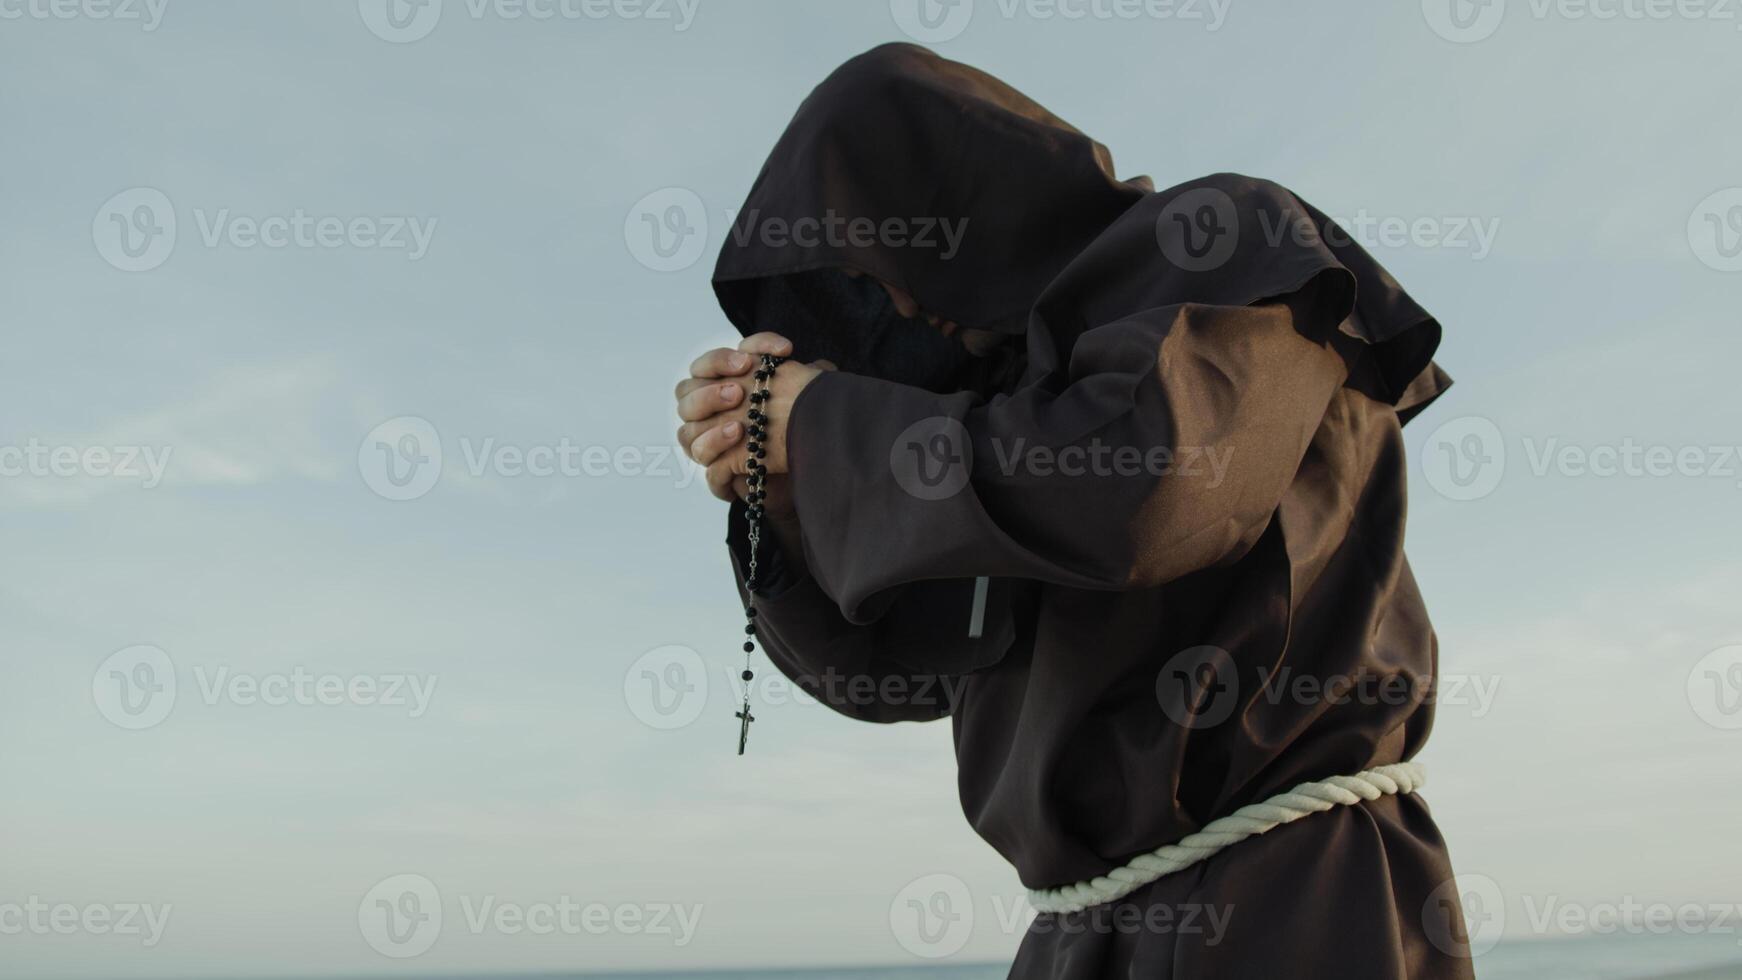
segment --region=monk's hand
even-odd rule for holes
[[[770,478],[770,484],[787,471],[786,428],[798,396],[818,375],[835,368],[824,359],[809,365],[787,359],[766,382],[767,397],[755,406],[763,415],[761,440],[749,439],[749,393],[757,389],[754,374],[761,366],[761,357],[755,357],[745,376],[737,378],[745,405],[741,415],[735,408],[717,435],[709,435],[699,449],[699,455],[718,450],[711,461],[696,460],[707,468],[707,487],[722,500],[744,496],[751,467],[751,453]],[[763,332],[746,338],[736,353],[771,354],[778,358],[790,356],[794,346],[778,334]],[[770,496],[780,492],[770,487]]]
[[[748,484],[738,482],[751,473],[749,464],[753,453],[768,475],[770,484],[783,483],[783,476],[789,472],[787,433],[793,406],[803,389],[826,370],[833,370],[834,366],[825,360],[808,364],[789,360],[779,366],[767,383],[768,397],[757,405],[763,415],[761,440],[733,439],[732,444],[707,464],[707,482],[716,495],[726,500],[735,493],[742,498]],[[745,379],[743,385],[746,391],[753,391],[756,383],[753,376]],[[768,502],[779,507],[779,501],[772,499]],[[742,430],[748,431],[747,417]]]
[[[677,441],[691,459],[707,468],[709,490],[724,501],[747,493],[748,458],[747,421],[748,395],[755,387],[754,373],[760,365],[760,355],[791,356],[792,343],[776,334],[765,332],[746,337],[736,350],[723,348],[704,353],[691,365],[690,376],[676,386],[678,413],[684,424],[678,430]],[[785,431],[791,405],[804,385],[823,369],[834,369],[830,363],[818,361],[814,366],[787,361],[770,380],[770,397],[760,405],[768,418],[761,460],[773,474],[786,472]]]
[[[690,365],[690,375],[676,385],[677,414],[682,421],[676,436],[679,446],[690,459],[706,467],[726,452],[743,442],[746,429],[745,411],[750,380],[760,355],[766,353],[784,356],[791,351],[791,344],[773,333],[761,333],[745,339],[738,349],[720,348],[703,353]],[[720,488],[711,486],[716,496],[721,496]]]

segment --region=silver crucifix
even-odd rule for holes
[[[755,720],[750,708],[749,700],[745,700],[743,709],[734,716],[741,719],[740,732],[738,747],[738,755],[742,756],[745,752],[750,723]]]

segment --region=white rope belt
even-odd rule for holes
[[[1029,891],[1029,902],[1037,912],[1074,912],[1116,900],[1157,879],[1201,862],[1241,840],[1264,833],[1311,814],[1395,794],[1408,794],[1426,784],[1425,770],[1415,762],[1384,765],[1353,775],[1302,783],[1292,789],[1214,820],[1199,831],[1131,860],[1125,865],[1093,879],[1056,888]]]

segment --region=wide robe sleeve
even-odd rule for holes
[[[924,580],[996,575],[1100,590],[1150,587],[1242,555],[1266,527],[1348,369],[1334,341],[1341,312],[1326,312],[1324,303],[1298,296],[1249,306],[1175,305],[1151,309],[1084,332],[1075,340],[1067,366],[988,404],[967,393],[943,395],[862,376],[828,372],[809,384],[793,406],[788,435],[791,477],[810,573],[849,622],[878,616],[885,591]]]
[[[973,581],[926,582],[889,593],[874,622],[850,623],[812,577],[783,559],[777,540],[765,535],[758,550],[758,576],[763,585],[756,598],[758,641],[771,662],[805,692],[841,714],[868,722],[927,721],[949,716],[961,691],[961,675],[996,662],[1009,646],[1014,632],[999,591],[994,593],[995,614],[987,618],[979,636],[970,636],[967,627]],[[748,601],[745,505],[734,501],[729,514],[728,542],[741,600]]]

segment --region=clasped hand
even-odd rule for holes
[[[764,332],[745,338],[736,350],[725,348],[711,350],[697,358],[690,367],[690,376],[676,385],[677,412],[683,423],[677,431],[677,441],[691,459],[706,468],[706,483],[718,499],[742,498],[748,491],[749,457],[746,437],[748,393],[755,389],[754,373],[763,354],[788,357],[793,349],[790,341],[774,333]],[[769,397],[759,406],[766,415],[761,461],[770,476],[768,508],[777,512],[787,506],[784,475],[788,473],[787,432],[792,408],[800,392],[823,371],[835,369],[827,360],[807,364],[789,360],[782,364],[768,382]]]

